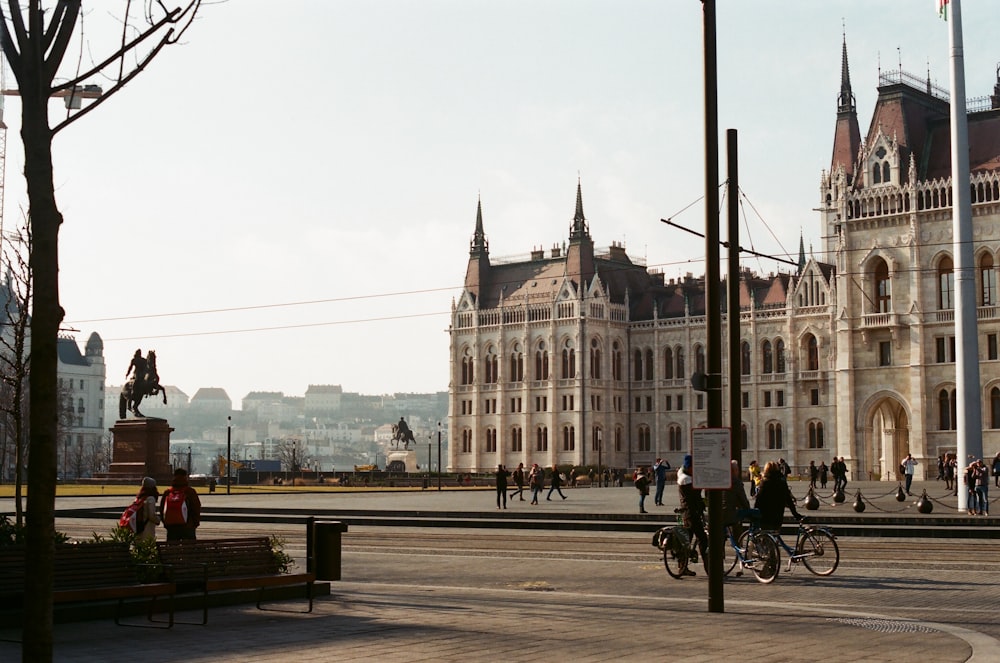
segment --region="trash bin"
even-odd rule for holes
[[[342,533],[347,531],[347,524],[337,521],[313,521],[312,528],[312,546],[313,570],[318,580],[324,580],[333,581],[341,579],[341,556]]]

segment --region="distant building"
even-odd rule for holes
[[[191,399],[189,405],[189,410],[193,412],[210,413],[223,413],[227,415],[232,411],[232,402],[226,391],[222,388],[208,387],[204,387],[199,389]]]
[[[306,418],[316,417],[321,418],[328,418],[337,416],[341,413],[343,391],[341,385],[309,385],[305,393],[304,408],[304,414]]]
[[[59,336],[57,343],[57,369],[59,398],[62,410],[59,427],[58,471],[65,477],[87,476],[102,467],[104,460],[101,455],[106,453],[105,384],[106,368],[103,353],[103,341],[97,332],[93,332],[89,337],[83,354],[72,336]]]

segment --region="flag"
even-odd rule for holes
[[[936,0],[938,9],[939,16],[944,20],[947,20],[948,8],[949,0]]]

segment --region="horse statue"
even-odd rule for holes
[[[391,440],[398,449],[399,442],[403,442],[404,446],[404,450],[407,450],[410,442],[413,442],[416,447],[416,442],[412,432],[401,417],[400,423],[392,425],[393,434]]]
[[[123,387],[120,395],[119,406],[119,419],[126,419],[126,412],[131,412],[135,417],[144,418],[138,407],[144,397],[162,394],[163,405],[167,404],[166,390],[160,384],[156,366],[156,358],[155,351],[150,350],[144,359],[141,355],[141,351],[137,349],[126,375],[134,369],[136,370]]]

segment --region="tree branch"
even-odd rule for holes
[[[45,59],[44,74],[46,83],[51,84],[61,64],[75,27],[80,8],[80,0],[61,0],[59,7],[66,3],[66,8],[60,17],[57,33],[50,49],[46,49],[42,52],[48,54]],[[55,27],[55,16],[50,27]]]

